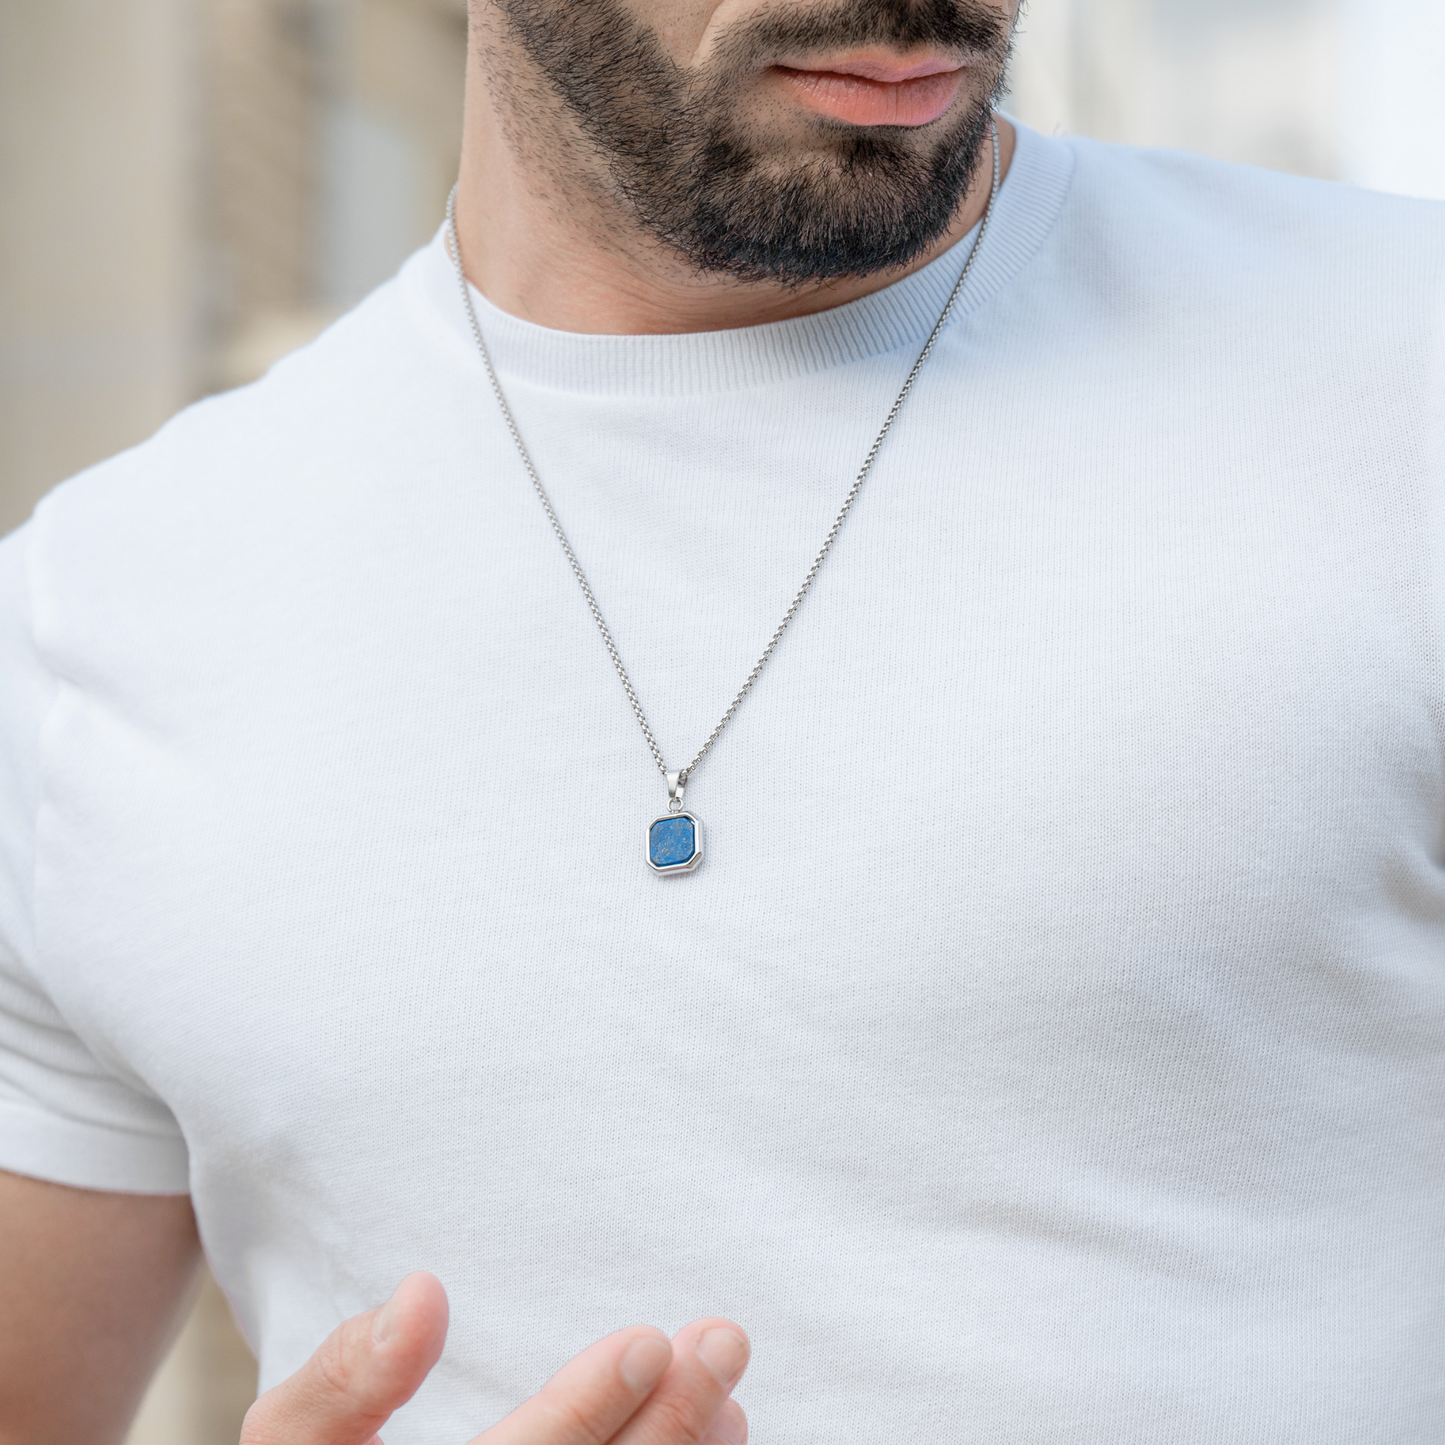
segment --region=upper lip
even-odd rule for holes
[[[880,83],[893,84],[956,71],[962,67],[960,62],[935,55],[908,61],[902,61],[882,56],[863,54],[840,58],[789,64],[782,68],[805,72],[849,75]]]

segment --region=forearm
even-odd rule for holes
[[[198,1275],[200,1248],[188,1197],[128,1195],[74,1189],[0,1172],[0,1408],[0,1445],[111,1445],[122,1440],[147,1383],[184,1314]]]

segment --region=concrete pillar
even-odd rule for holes
[[[194,394],[196,373],[194,214],[191,185],[195,128],[193,0],[125,0],[125,4],[97,4],[90,0],[0,4],[0,303],[0,534],[20,523],[43,491],[75,470],[144,438]]]
[[[465,0],[314,0],[327,68],[322,83],[320,216],[316,260],[317,298],[334,306],[350,305],[392,274],[403,257],[430,237],[441,220],[447,194],[455,180],[460,150],[460,113],[465,70]]]

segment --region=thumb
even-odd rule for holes
[[[447,1331],[448,1305],[443,1285],[429,1273],[414,1273],[405,1279],[384,1307],[351,1318],[338,1327],[295,1374],[259,1398],[245,1417],[239,1445],[369,1445],[389,1416],[415,1393],[440,1356]]]

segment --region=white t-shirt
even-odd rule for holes
[[[654,877],[644,839],[667,797],[578,590],[497,415],[440,244],[262,383],[194,406],[146,444],[62,486],[0,551],[0,1165],[97,1189],[192,1192],[209,1257],[274,1385],[336,1324],[424,1266],[448,1285],[455,1319],[441,1367],[386,1434],[388,1445],[461,1445],[604,1331],[722,1313],[751,1331],[755,1361],[740,1391],[758,1445],[1440,1445],[1445,1421],[1445,210],[1211,162],[1024,133],[973,278],[795,625],[686,794],[706,830],[706,861],[689,877]],[[828,314],[736,332],[660,337],[572,336],[478,307],[518,420],[673,767],[711,730],[794,593],[962,262],[958,248],[906,281]]]

